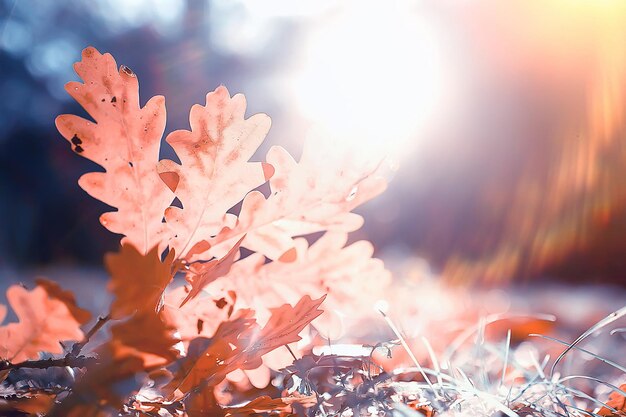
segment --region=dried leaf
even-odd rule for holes
[[[199,387],[213,386],[224,380],[227,374],[237,369],[254,369],[261,365],[261,357],[274,349],[301,339],[298,334],[313,320],[323,312],[319,308],[325,297],[314,300],[305,295],[294,307],[287,304],[272,310],[272,315],[262,330],[251,316],[252,311],[240,311],[237,318],[221,324],[212,339],[198,338],[190,343],[187,356],[179,361],[179,369],[165,389],[171,396],[175,391],[188,392]]]
[[[306,294],[316,298],[328,293],[325,305],[326,313],[312,324],[324,333],[340,337],[342,330],[336,315],[362,315],[373,314],[372,306],[381,296],[391,281],[391,273],[385,269],[382,261],[371,257],[374,249],[370,242],[359,241],[346,246],[347,234],[328,232],[310,247],[305,238],[295,239],[297,258],[296,262],[286,262],[276,261],[265,264],[265,258],[257,253],[234,264],[229,274],[223,279],[218,280],[208,286],[207,291],[216,294],[223,294],[229,291],[237,291],[238,297],[237,307],[255,309],[258,320],[263,323],[269,315],[268,307],[288,303],[294,303]]]
[[[129,357],[141,358],[146,368],[167,364],[178,357],[178,352],[173,346],[180,341],[174,334],[176,329],[166,323],[156,314],[150,311],[141,311],[125,321],[114,325],[111,329],[111,339],[110,343],[113,358],[117,360]]]
[[[50,296],[44,287],[38,286],[31,291],[29,291],[18,285],[12,285],[7,291],[7,298],[20,322],[6,324],[0,328],[0,358],[16,363],[30,359],[38,359],[40,351],[59,354],[64,352],[59,342],[69,340],[80,340],[84,337],[79,324],[64,302]]]
[[[192,265],[190,273],[188,273],[186,278],[191,285],[191,290],[187,296],[180,305],[181,307],[187,303],[190,300],[198,296],[203,289],[212,282],[221,277],[228,274],[235,259],[239,254],[239,247],[245,237],[244,235],[224,257],[218,260],[214,260],[207,263]]]
[[[17,415],[16,412],[26,413],[30,415],[41,415],[50,409],[54,402],[54,396],[50,394],[45,394],[34,394],[13,398],[9,400],[4,399],[0,399],[0,412],[5,413],[1,415]]]
[[[137,76],[128,68],[123,65],[118,72],[116,61],[110,54],[100,54],[93,46],[82,51],[82,60],[74,65],[76,72],[85,83],[71,82],[66,85],[67,92],[94,118],[94,122],[72,115],[62,115],[56,118],[57,129],[71,144],[74,151],[102,166],[107,172],[93,172],[83,175],[79,181],[80,186],[93,197],[118,209],[101,215],[101,223],[112,232],[125,235],[123,242],[132,244],[144,253],[163,242],[165,227],[162,220],[164,211],[173,199],[172,194],[160,178],[156,170],[159,154],[160,143],[166,121],[164,99],[161,95],[150,99],[144,107],[140,108]]]
[[[173,251],[169,252],[165,259],[161,261],[158,248],[154,247],[144,255],[133,246],[124,243],[118,253],[107,254],[104,261],[111,276],[108,289],[116,296],[111,307],[111,317],[117,319],[130,315],[138,311],[149,311],[156,312],[161,300],[164,289],[172,279],[172,266],[175,255]]]
[[[271,194],[267,199],[258,191],[251,192],[244,199],[240,214],[234,227],[225,229],[215,238],[210,241],[213,255],[219,255],[244,234],[247,234],[242,246],[256,252],[263,254],[271,259],[287,262],[295,260],[296,253],[293,237],[328,230],[339,232],[350,232],[359,228],[363,221],[361,216],[350,212],[356,207],[381,193],[386,187],[386,181],[378,175],[378,165],[362,167],[350,167],[350,161],[342,159],[334,164],[328,161],[333,158],[333,148],[324,153],[318,149],[314,149],[318,144],[309,142],[298,163],[283,148],[275,146],[271,148],[267,155],[267,160],[274,168],[275,172],[270,181]]]
[[[69,290],[63,290],[56,282],[43,278],[39,278],[35,281],[38,286],[44,288],[49,295],[49,296],[58,300],[64,302],[69,311],[76,320],[78,322],[83,325],[90,321],[92,315],[89,311],[79,307],[76,302],[74,294]]]
[[[259,162],[248,162],[264,139],[270,127],[270,118],[264,114],[256,114],[244,120],[246,102],[243,95],[237,94],[231,98],[227,89],[221,86],[206,96],[206,106],[194,105],[190,113],[191,131],[181,130],[170,133],[166,140],[173,147],[181,162],[182,166],[170,160],[160,161],[158,170],[182,204],[183,208],[169,207],[165,214],[168,226],[172,232],[170,247],[175,249],[181,258],[210,259],[214,256],[197,257],[198,248],[207,250],[207,239],[218,234],[224,226],[228,210],[241,201],[246,194],[266,181],[274,171],[269,165]]]
[[[250,416],[270,412],[280,415],[288,415],[293,412],[292,409],[292,404],[297,403],[309,408],[317,404],[317,400],[314,394],[309,396],[292,396],[274,399],[268,396],[261,396],[256,398],[243,406],[225,408],[226,416]]]
[[[315,300],[311,299],[307,294],[298,301],[294,307],[289,304],[285,304],[277,308],[270,309],[271,315],[267,323],[260,331],[253,334],[248,346],[245,350],[244,358],[241,363],[241,369],[254,369],[261,365],[261,357],[267,353],[279,347],[301,340],[299,333],[324,311],[319,309],[319,307],[326,297],[325,295]]]

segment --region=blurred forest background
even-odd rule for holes
[[[139,75],[142,101],[160,93],[166,96],[168,131],[188,127],[188,109],[220,84],[247,96],[250,114],[263,111],[274,119],[271,133],[257,157],[262,158],[270,145],[281,144],[296,155],[311,128],[353,145],[355,152],[389,152],[399,165],[387,192],[360,210],[367,222],[354,238],[369,238],[389,265],[408,256],[424,257],[434,270],[455,281],[488,282],[554,278],[570,281],[626,283],[626,3],[619,0],[518,0],[312,1],[280,0],[54,0],[0,0],[0,272],[64,265],[100,266],[105,252],[116,248],[118,239],[99,225],[98,216],[107,208],[84,193],[75,182],[91,163],[73,153],[55,129],[54,118],[61,113],[85,114],[62,89],[65,82],[78,79],[71,68],[87,45],[109,52]]]

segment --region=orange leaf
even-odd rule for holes
[[[182,341],[187,342],[197,337],[212,337],[217,329],[221,322],[228,320],[234,309],[235,297],[227,294],[221,298],[215,298],[211,297],[207,294],[193,299],[181,306],[182,301],[189,295],[189,286],[182,286],[166,293],[164,299],[163,315],[166,321],[176,328]]]
[[[180,340],[174,336],[175,328],[163,322],[160,316],[150,311],[140,311],[126,321],[114,325],[111,329],[112,338],[109,342],[114,359],[118,360],[128,357],[137,357],[142,359],[145,367],[151,367],[168,363],[176,359],[178,355],[178,351],[174,349],[174,345]]]
[[[198,296],[201,291],[209,284],[219,278],[227,274],[228,274],[235,259],[239,254],[239,247],[245,237],[244,235],[224,257],[218,260],[214,260],[203,264],[195,264],[191,266],[191,271],[186,277],[191,286],[191,290],[187,296],[180,305],[181,308],[184,305],[190,300]]]
[[[324,312],[318,308],[327,296],[325,295],[315,300],[311,299],[307,294],[298,301],[294,307],[289,304],[285,304],[277,308],[270,309],[271,315],[267,323],[261,331],[253,334],[248,346],[245,350],[245,358],[242,360],[241,367],[245,369],[254,369],[261,365],[261,357],[267,353],[279,347],[301,340],[299,333],[316,318]]]
[[[29,291],[18,285],[12,285],[7,291],[7,299],[19,319],[18,323],[10,323],[0,328],[0,358],[16,363],[30,359],[37,359],[41,351],[60,354],[63,350],[59,342],[67,340],[80,340],[84,337],[79,323],[69,310],[65,302],[50,296],[44,287],[38,286]]]
[[[228,218],[227,211],[243,199],[248,192],[265,182],[273,172],[272,168],[260,162],[248,162],[266,136],[271,124],[269,117],[264,114],[256,114],[244,120],[246,102],[243,95],[237,94],[231,98],[227,89],[221,86],[206,96],[206,106],[194,105],[190,113],[191,131],[181,130],[170,133],[166,140],[173,147],[181,161],[182,166],[170,160],[160,161],[158,169],[182,203],[183,208],[169,207],[164,215],[173,236],[169,246],[175,248],[181,258],[190,258],[198,251],[196,245],[206,246],[206,239],[220,232]],[[213,258],[193,256],[197,260],[207,260]]]
[[[43,394],[36,394],[25,396],[17,396],[17,398],[8,400],[4,399],[0,400],[0,412],[7,413],[2,415],[21,415],[21,413],[26,413],[29,415],[42,415],[50,409],[54,402],[54,396],[50,394],[41,393]]]
[[[251,316],[252,312],[248,310],[240,311],[237,318],[220,324],[212,339],[198,338],[190,342],[187,356],[179,361],[179,368],[174,378],[166,387],[166,392],[172,394],[177,390],[188,392],[199,387],[215,386],[223,380],[227,374],[237,369],[256,369],[261,363],[261,357],[274,349],[301,339],[298,334],[313,320],[323,312],[318,308],[325,298],[314,300],[305,295],[294,307],[287,304],[272,310],[272,315],[262,330]]]
[[[137,76],[128,68],[123,65],[118,72],[116,62],[110,54],[101,54],[91,46],[82,51],[82,60],[73,66],[85,83],[71,82],[66,85],[67,92],[92,116],[96,123],[73,115],[62,115],[56,118],[57,129],[71,144],[74,151],[102,166],[107,172],[89,172],[80,178],[79,184],[86,192],[118,210],[101,215],[101,223],[112,232],[125,235],[123,242],[132,243],[143,253],[162,242],[165,229],[162,219],[164,211],[173,199],[171,192],[159,176],[156,170],[159,154],[160,143],[165,127],[165,109],[163,96],[152,97],[144,107],[140,108]]]
[[[170,396],[177,390],[187,393],[204,383],[208,386],[214,386],[223,380],[228,373],[234,370],[231,360],[241,348],[240,344],[245,342],[238,337],[258,330],[258,326],[253,318],[251,310],[241,310],[236,318],[221,323],[212,338],[196,338],[190,342],[186,356],[178,361],[178,369],[174,377],[163,390]]]
[[[81,308],[77,305],[74,294],[68,290],[63,290],[56,282],[43,278],[37,278],[35,282],[40,287],[45,289],[49,296],[63,302],[77,322],[83,325],[87,323],[91,318],[91,313],[87,310]]]
[[[618,392],[612,392],[609,396],[609,400],[606,404],[611,407],[617,410],[617,414],[604,406],[599,410],[597,414],[608,417],[617,417],[626,416],[626,397],[622,393]],[[623,391],[626,391],[626,384],[622,384],[619,388]]]
[[[274,399],[268,396],[261,396],[256,398],[243,406],[225,408],[226,416],[251,416],[269,412],[281,412],[281,415],[287,415],[292,412],[292,404],[297,403],[304,405],[306,407],[310,407],[318,403],[314,394],[307,396],[295,396],[279,398]]]
[[[123,244],[119,252],[105,255],[105,263],[111,276],[108,289],[116,296],[111,307],[111,317],[117,319],[133,314],[136,310],[156,312],[161,300],[164,289],[172,279],[172,265],[175,255],[171,250],[163,262],[160,259],[158,247],[154,247],[144,255],[133,246],[128,244]]]

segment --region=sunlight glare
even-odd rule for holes
[[[309,36],[301,66],[297,68],[291,80],[293,93],[302,113],[311,121],[363,152],[375,154],[385,153],[395,157],[407,150],[423,126],[441,105],[443,89],[443,68],[434,28],[418,14],[414,2],[412,7],[403,2],[388,3],[380,1],[352,2],[333,14]]]

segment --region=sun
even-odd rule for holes
[[[442,61],[440,40],[434,27],[422,16],[416,5],[400,2],[352,1],[324,16],[324,20],[310,33],[302,50],[302,56],[290,78],[292,94],[300,112],[312,122],[358,151],[373,154],[386,153],[396,157],[419,143],[420,131],[441,108],[445,93],[445,66]]]

